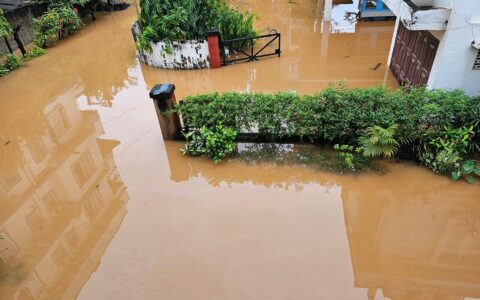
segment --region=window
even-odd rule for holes
[[[49,124],[53,131],[56,137],[58,138],[65,133],[66,130],[70,127],[70,123],[69,122],[66,115],[65,110],[62,105],[58,105],[52,112],[48,113],[47,118],[49,122]]]
[[[9,191],[18,183],[20,182],[21,178],[19,174],[16,170],[8,170],[4,171],[1,171],[5,173],[0,174],[0,184],[6,188]]]
[[[93,174],[95,170],[94,164],[90,154],[87,150],[72,166],[72,171],[80,187],[84,187],[83,186]]]
[[[52,254],[52,256],[51,256],[53,260],[57,265],[59,267],[61,267],[66,266],[67,260],[68,262],[69,255],[67,251],[63,245],[62,244],[58,244],[57,248],[55,250]]]
[[[473,70],[478,71],[480,71],[480,49],[477,54],[476,58],[473,65]]]
[[[101,210],[104,205],[104,202],[99,192],[95,189],[96,190],[93,190],[91,194],[87,196],[88,200],[85,204],[84,208],[86,214],[91,221],[95,220],[96,217]]]
[[[376,10],[378,4],[377,2],[379,1],[375,0],[366,0],[365,5],[365,9],[370,10]]]
[[[33,233],[37,233],[42,231],[42,230],[46,229],[46,221],[42,214],[41,213],[39,208],[35,207],[25,218],[26,222],[32,231]]]
[[[59,209],[61,202],[56,192],[53,189],[46,193],[42,199],[43,204],[45,205],[50,215],[53,215],[57,213]]]
[[[33,158],[36,163],[40,162],[45,158],[47,154],[47,150],[43,141],[41,138],[39,138],[35,140],[34,141],[27,144],[27,147]]]

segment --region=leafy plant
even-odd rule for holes
[[[398,126],[396,125],[392,125],[386,129],[376,125],[366,129],[364,133],[360,136],[359,140],[360,144],[363,148],[363,152],[365,156],[372,157],[382,156],[385,157],[393,157],[398,150],[399,144],[394,137],[395,131]]]
[[[139,18],[139,22],[141,33],[136,45],[140,50],[151,51],[151,47],[150,42],[167,41],[173,41],[199,38],[204,39],[207,32],[213,28],[217,28],[221,33],[224,39],[235,38],[245,36],[255,36],[256,33],[253,28],[253,14],[246,12],[242,12],[232,7],[220,0],[193,0],[165,1],[141,0],[140,3],[141,10]]]
[[[0,77],[2,77],[6,75],[11,71],[7,69],[4,65],[0,65]]]
[[[344,164],[346,170],[349,171],[354,172],[363,170],[368,165],[370,161],[363,153],[363,149],[360,147],[355,147],[351,145],[347,145],[343,144],[344,145],[334,144],[334,150],[337,151],[337,156]]]
[[[465,160],[457,170],[452,172],[451,175],[452,180],[456,181],[462,178],[464,178],[470,183],[474,183],[475,181],[475,177],[480,178],[480,163],[477,162],[473,160]]]
[[[5,17],[2,9],[0,7],[0,38],[7,37],[9,37],[11,33],[12,35],[13,30],[10,24],[6,18]]]
[[[35,46],[32,50],[28,51],[24,58],[26,60],[30,60],[30,59],[38,57],[43,55],[46,54],[46,50],[42,48]]]
[[[457,129],[453,129],[449,127],[445,126],[443,130],[429,130],[425,132],[424,136],[429,145],[438,150],[448,149],[450,148],[460,153],[465,153],[469,150],[470,142],[475,135],[475,133],[473,130],[474,126],[472,125],[468,127],[466,126]]]
[[[37,47],[44,48],[49,47],[54,45],[57,39],[60,28],[60,17],[57,10],[51,9],[38,18],[34,20],[34,43]]]
[[[225,156],[234,152],[236,145],[237,132],[232,129],[219,124],[212,128],[203,127],[196,131],[192,131],[186,134],[185,133],[186,143],[185,147],[181,150],[184,155],[186,154],[194,156],[206,155],[212,159],[215,163],[219,163]]]
[[[459,167],[462,160],[458,152],[451,148],[447,148],[439,151],[437,153],[428,151],[421,154],[420,159],[422,163],[436,173],[445,174],[451,172]]]
[[[40,17],[34,20],[34,43],[37,47],[44,48],[50,47],[54,45],[58,39],[68,34],[77,30],[81,27],[82,23],[77,11],[73,8],[69,6],[56,6],[51,8]]]
[[[431,91],[421,88],[390,90],[382,86],[373,88],[351,89],[342,84],[334,84],[312,95],[299,95],[293,92],[283,92],[272,94],[256,93],[252,94],[234,92],[206,94],[187,97],[181,105],[177,105],[173,110],[181,114],[183,122],[188,129],[193,130],[204,126],[211,127],[221,123],[242,134],[253,134],[252,139],[259,141],[277,142],[287,139],[298,139],[318,143],[329,143],[343,145],[355,145],[363,137],[368,153],[385,156],[396,155],[404,159],[418,161],[438,173],[449,173],[456,170],[462,161],[480,153],[479,149],[473,145],[480,142],[477,134],[480,117],[480,97],[470,97],[458,91]],[[384,136],[387,141],[381,141],[380,136]],[[369,139],[372,143],[366,144]]]
[[[20,67],[21,65],[21,58],[14,54],[7,54],[6,56],[6,60],[3,66],[7,69],[7,70],[12,71]]]

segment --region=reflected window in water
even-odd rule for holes
[[[37,205],[26,217],[26,221],[28,225],[33,233],[37,233],[45,229],[47,222],[45,218],[41,213]]]
[[[0,185],[1,185],[8,191],[10,191],[21,179],[20,175],[19,174],[16,170],[10,170],[1,174],[0,175]]]
[[[72,165],[72,171],[80,187],[83,187],[95,170],[95,167],[91,156],[88,150]]]
[[[50,215],[55,215],[59,210],[60,204],[61,202],[57,193],[57,192],[52,189],[46,193],[43,197],[42,199],[42,203],[44,204],[48,211]]]
[[[99,190],[95,190],[90,194],[88,202],[84,205],[85,212],[88,217],[91,221],[95,220],[95,219],[99,212],[102,208],[104,204],[102,197],[98,191]]]
[[[69,255],[64,245],[60,243],[59,243],[57,248],[55,250],[52,255],[52,258],[57,266],[62,267],[66,265],[69,257]]]
[[[54,133],[57,138],[61,137],[70,126],[70,124],[66,115],[64,107],[60,105],[57,105],[52,112],[47,113],[47,118],[48,122]]]
[[[44,160],[47,154],[47,150],[42,138],[38,138],[33,141],[28,143],[27,146],[28,150],[32,156],[35,162],[38,163]]]

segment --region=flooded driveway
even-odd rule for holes
[[[344,176],[321,172],[302,166],[265,163],[248,164],[238,159],[216,165],[205,159],[183,157],[178,150],[182,143],[163,142],[152,101],[148,99],[148,91],[155,83],[170,82],[177,85],[177,97],[210,91],[235,90],[272,91],[292,89],[302,93],[314,92],[334,80],[344,80],[351,86],[394,85],[385,64],[393,28],[391,22],[364,22],[353,24],[355,33],[338,33],[352,30],[351,23],[327,26],[321,23],[321,1],[239,1],[239,6],[258,12],[258,28],[275,28],[282,33],[282,57],[215,70],[183,71],[165,71],[139,65],[135,58],[130,26],[136,18],[135,9],[103,15],[94,23],[50,49],[47,55],[34,60],[29,65],[0,80],[0,232],[4,237],[0,242],[0,299],[222,299],[480,299],[480,188],[464,183],[454,183],[423,168],[389,162],[387,174]]]

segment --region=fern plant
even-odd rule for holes
[[[390,157],[394,156],[398,150],[399,146],[399,142],[394,137],[397,125],[393,125],[387,128],[383,128],[379,126],[375,125],[366,129],[359,139],[359,142],[363,149],[363,154],[368,157],[378,157],[376,156]]]

